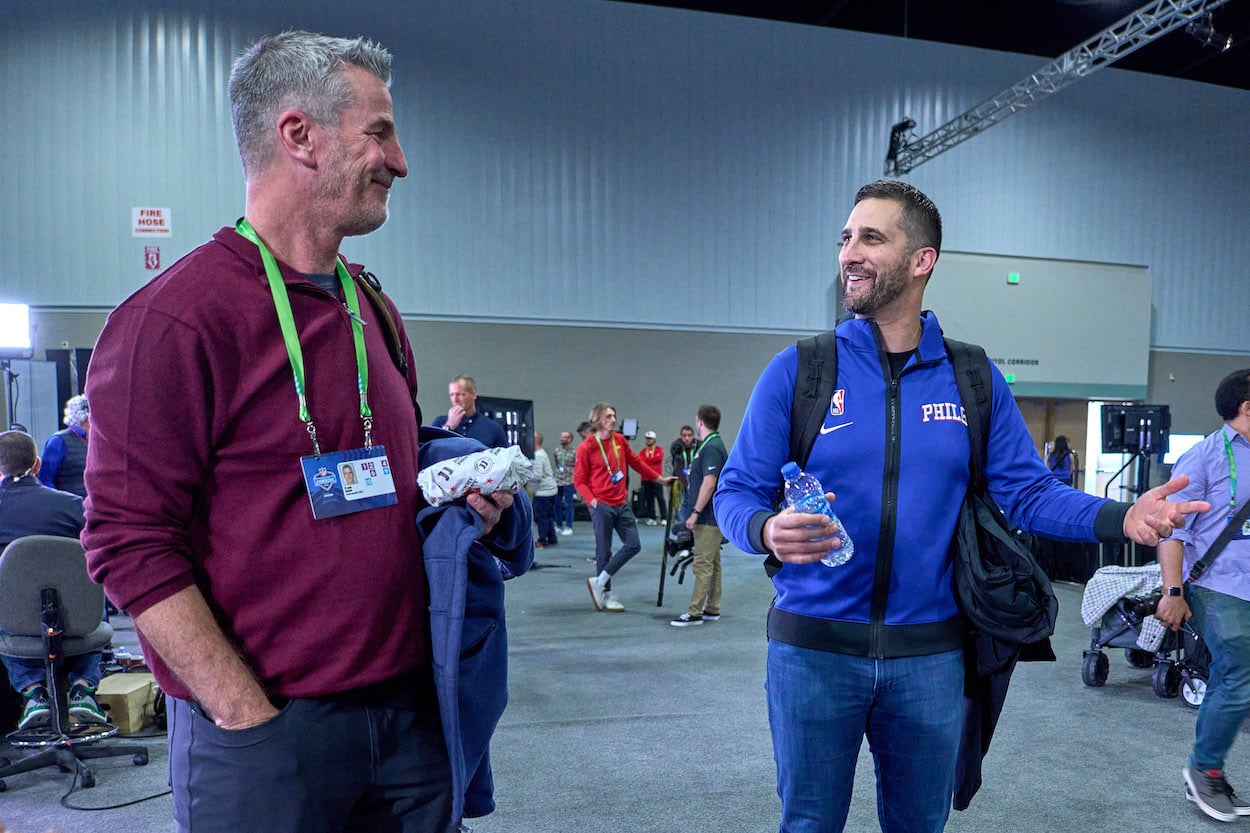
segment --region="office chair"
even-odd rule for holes
[[[94,776],[84,761],[92,758],[132,755],[135,766],[148,763],[148,748],[138,745],[93,745],[117,734],[118,728],[111,724],[71,724],[68,713],[68,689],[64,681],[63,658],[102,649],[112,638],[112,627],[100,619],[104,609],[104,590],[88,577],[83,547],[77,539],[41,535],[19,538],[8,545],[0,556],[0,655],[45,660],[52,708],[49,725],[10,732],[5,739],[11,746],[41,749],[15,762],[0,757],[0,792],[5,789],[4,777],[49,766],[57,766],[64,772],[77,771],[83,787],[94,787]]]

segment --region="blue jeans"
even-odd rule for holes
[[[33,685],[47,685],[44,660],[4,656],[0,656],[0,661],[6,669],[11,686],[19,693]],[[68,680],[72,683],[80,680],[87,683],[94,688],[98,685],[102,675],[102,653],[97,651],[64,658],[64,664]]]
[[[601,572],[605,571],[614,576],[618,570],[641,550],[636,518],[629,506],[628,502],[619,506],[611,506],[600,502],[590,511],[596,546],[596,571]],[[615,554],[611,552],[613,531],[622,539],[622,546]],[[606,589],[611,589],[610,579]]]
[[[780,833],[840,833],[844,828],[849,809],[856,762],[863,737],[867,736],[875,764],[878,816],[883,833],[940,833],[948,818],[954,791],[956,758],[963,724],[963,650],[916,657],[877,659],[811,650],[770,640],[768,648],[766,690],[782,810]]]
[[[574,488],[571,484],[558,486],[555,516],[557,526],[562,526],[571,529],[574,521]]]
[[[1196,723],[1196,737],[1190,760],[1190,767],[1202,769],[1224,769],[1225,758],[1250,710],[1250,602],[1202,587],[1190,585],[1185,590],[1193,615],[1193,623],[1205,642],[1211,654],[1210,675]]]

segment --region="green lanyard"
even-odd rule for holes
[[[609,473],[613,473],[612,469],[600,438],[599,439],[596,433],[595,438],[598,444],[605,463],[605,467],[608,469]],[[617,459],[618,471],[621,470],[619,451],[613,440],[614,455]],[[612,439],[611,434],[610,435],[610,439]]]
[[[1236,513],[1236,500],[1237,478],[1236,466],[1232,446],[1227,434],[1222,427],[1221,432],[1229,464],[1230,476],[1230,491],[1229,514],[1228,520],[1231,522]]]
[[[307,405],[305,373],[302,352],[287,291],[275,258],[246,220],[241,217],[236,224],[236,232],[257,246],[261,255],[293,374],[298,401],[299,419],[305,423],[312,442],[315,456],[321,456],[316,430]],[[371,448],[372,414],[367,401],[368,377],[367,355],[364,341],[363,326],[356,287],[340,257],[336,262],[336,272],[341,282],[351,323],[356,358],[360,413],[364,429],[364,448]]]
[[[702,450],[711,439],[720,436],[718,432],[713,432],[706,437],[698,446],[694,455],[696,457],[700,454]]]

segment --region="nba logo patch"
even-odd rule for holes
[[[830,414],[835,417],[843,415],[844,409],[845,389],[837,389],[833,394],[831,398],[830,409]]]

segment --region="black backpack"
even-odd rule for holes
[[[944,337],[945,348],[953,366],[966,417],[970,443],[970,482],[956,531],[955,591],[963,613],[980,633],[1009,644],[1024,644],[1042,641],[1053,634],[1058,606],[1050,581],[988,493],[985,469],[992,413],[992,384],[988,359],[982,347]],[[833,395],[837,378],[837,349],[834,331],[798,340],[798,367],[791,417],[791,459],[804,468],[824,420],[824,412]],[[764,564],[771,577],[783,564],[770,554]]]

